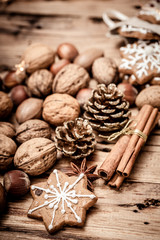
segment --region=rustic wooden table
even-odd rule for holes
[[[98,180],[95,184],[95,192],[99,199],[95,206],[90,209],[88,213],[85,226],[82,228],[73,228],[67,227],[53,235],[49,235],[41,221],[34,220],[27,217],[27,211],[32,201],[32,199],[29,193],[20,200],[9,200],[8,212],[0,218],[0,240],[15,239],[32,239],[36,240],[45,239],[64,239],[91,240],[95,239],[134,240],[160,240],[160,200],[160,130],[155,129],[148,140],[137,160],[131,175],[123,184],[119,191],[111,190],[105,185],[103,180]],[[107,27],[103,22],[101,17],[103,12],[108,9],[113,8],[118,10],[129,16],[135,15],[139,6],[143,4],[145,0],[138,1],[124,0],[100,1],[82,0],[76,1],[72,0],[60,1],[34,0],[30,1],[20,0],[18,1],[11,1],[8,5],[0,4],[0,71],[5,70],[19,62],[20,57],[26,47],[31,43],[38,42],[42,42],[49,45],[54,49],[62,42],[70,42],[76,45],[80,52],[93,46],[101,48],[105,51],[105,55],[113,58],[118,62],[120,58],[119,53],[119,47],[123,40],[119,37],[106,37]],[[90,159],[88,164],[96,163],[100,166],[112,145],[98,144],[97,149]],[[69,162],[64,159],[60,159],[54,167],[65,171],[69,168]],[[48,177],[49,171],[40,178],[31,179],[33,183]],[[147,201],[149,203],[146,208],[144,204]],[[0,175],[0,183],[4,176]],[[152,198],[152,205],[150,201]]]

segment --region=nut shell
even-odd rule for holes
[[[61,93],[66,93],[71,95],[75,95],[80,89],[85,87],[90,78],[86,70],[83,68],[75,64],[68,64],[60,70],[54,79],[52,87],[52,91],[54,92]]]
[[[50,138],[51,134],[51,130],[49,125],[44,121],[36,119],[30,119],[32,120],[28,120],[21,124],[17,129],[16,134],[16,138],[17,142],[22,143],[28,141],[30,139],[39,137]]]
[[[7,170],[10,166],[12,163],[14,155],[16,151],[17,147],[15,143],[12,139],[8,137],[3,134],[0,134],[0,171],[3,170]]]
[[[90,88],[82,88],[84,89],[79,89],[81,90],[77,93],[76,98],[77,99],[79,103],[82,108],[84,107],[84,103],[85,105],[90,97],[91,97],[92,93],[93,90]]]
[[[90,69],[95,59],[96,59],[103,56],[103,51],[100,49],[96,48],[93,48],[89,49],[80,54],[75,58],[74,63],[80,65],[82,67],[83,67],[88,70]]]
[[[121,83],[119,84],[118,84],[117,88],[123,93],[124,97],[124,99],[125,99],[130,103],[128,104],[133,105],[135,102],[136,96],[137,98],[138,93],[137,89],[134,87],[129,83]]]
[[[19,84],[18,77],[17,79],[16,71],[12,71],[8,72],[3,81],[3,83],[7,88],[11,88]]]
[[[27,83],[26,81],[28,87],[32,94],[38,97],[41,97],[46,96],[51,92],[52,88],[52,84],[53,80],[52,73],[46,69],[41,69],[36,71],[28,78]]]
[[[4,212],[6,205],[6,196],[4,188],[0,182],[0,215],[3,211]]]
[[[42,115],[45,121],[46,121],[53,125],[58,126],[63,124],[63,122],[71,120],[73,120],[79,116],[80,112],[80,106],[77,100],[71,96],[67,94],[62,94],[56,93],[47,97],[44,102],[43,106],[43,110]]]
[[[53,166],[53,165],[56,160],[56,148],[54,142],[48,139],[44,138],[34,138],[25,142],[18,148],[14,157],[14,165],[18,168],[22,170],[30,175],[35,176],[39,175],[43,173]]]
[[[60,58],[66,59],[70,61],[73,61],[76,56],[78,55],[78,51],[74,45],[70,43],[63,43],[59,45],[57,51],[57,53]]]
[[[5,93],[1,91],[0,92],[0,120],[7,118],[10,114],[12,110],[13,106],[13,104],[9,96]]]
[[[0,134],[3,134],[7,136],[8,137],[12,138],[15,134],[16,130],[15,132],[15,128],[14,125],[8,122],[0,122]]]
[[[70,63],[70,61],[66,59],[62,59],[58,61],[59,62],[54,63],[50,66],[50,70],[54,76],[65,66]]]
[[[30,96],[28,95],[30,95],[28,90],[26,86],[22,85],[17,85],[19,86],[15,86],[14,89],[13,87],[10,93],[10,96],[12,100],[14,105],[17,106],[21,103],[26,99]]]
[[[29,46],[24,53],[22,60],[24,60],[26,65],[26,71],[29,73],[31,73],[39,69],[46,68],[54,61],[55,53],[51,48],[41,43],[36,43]]]
[[[19,197],[24,195],[28,192],[30,185],[30,181],[28,176],[25,172],[18,170],[14,170],[7,172],[4,176],[3,182],[5,190],[8,194],[14,197]]]
[[[149,104],[153,106],[153,107],[157,107],[160,111],[160,86],[158,85],[154,85],[156,86],[151,86],[144,89],[139,93],[137,97],[135,102],[138,108],[140,108],[145,104]]]
[[[22,123],[30,119],[39,118],[41,117],[42,111],[43,100],[35,98],[29,98],[25,100],[18,106],[18,107],[16,111],[16,118],[18,122],[18,123]]]
[[[109,58],[102,57],[97,59],[96,59],[93,64],[92,69],[93,76],[99,83],[103,83],[107,85],[111,83],[117,82],[116,81],[118,77],[118,68],[116,64],[113,59]]]

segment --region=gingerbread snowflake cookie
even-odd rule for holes
[[[156,0],[152,1],[154,0],[150,1],[144,5],[139,13],[138,17],[144,20],[154,24],[160,24],[160,1],[158,0]]]
[[[65,174],[55,169],[51,174],[46,182],[39,183],[31,186],[31,193],[34,200],[28,212],[28,216],[33,218],[42,219],[48,231],[51,233],[61,229],[64,225],[68,225],[72,226],[76,225],[79,226],[83,226],[84,224],[87,209],[94,205],[98,198],[91,192],[87,188],[87,179],[82,172],[78,177],[72,176],[74,177],[69,177]]]
[[[130,38],[135,38],[143,40],[152,40],[152,39],[156,40],[160,40],[160,35],[159,35],[148,29],[147,28],[137,27],[130,25],[125,24],[123,25],[118,30],[119,34],[122,36]]]
[[[160,46],[158,42],[152,43],[150,43],[146,41],[138,41],[137,43],[131,44],[126,45],[128,46],[122,47],[120,48],[121,54],[123,58],[119,67],[119,71],[123,73],[128,74],[134,75],[138,84],[143,84],[149,81],[154,77],[159,77],[160,75]]]

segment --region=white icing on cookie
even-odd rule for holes
[[[156,42],[148,45],[148,40],[147,42],[143,41],[138,41],[138,43],[132,44],[134,45],[129,44],[125,47],[121,47],[120,49],[124,54],[128,54],[128,58],[127,59],[125,58],[122,59],[122,64],[120,65],[120,69],[131,69],[135,66],[137,70],[136,73],[137,77],[140,78],[144,75],[147,76],[149,70],[154,70],[159,73],[160,73],[160,45]]]
[[[154,9],[152,10],[141,10],[139,13],[139,15],[143,15],[154,16],[154,17],[158,22],[160,19],[160,11],[158,9]]]
[[[121,31],[124,32],[139,32],[143,34],[148,34],[146,33],[150,32],[152,31],[142,28],[134,27],[130,25],[124,25],[121,27]]]
[[[48,228],[49,228],[50,231],[53,227],[53,223],[55,216],[56,211],[59,207],[59,206],[61,202],[61,213],[63,214],[67,213],[66,212],[64,204],[65,202],[67,206],[71,210],[77,220],[78,224],[82,222],[81,218],[77,215],[76,211],[73,209],[72,204],[78,204],[78,198],[87,198],[94,199],[96,196],[93,194],[88,195],[78,194],[77,195],[76,190],[72,189],[77,185],[77,183],[81,181],[84,176],[84,173],[81,173],[74,183],[70,185],[69,184],[68,182],[65,182],[63,188],[62,187],[60,182],[59,179],[58,171],[56,169],[52,172],[55,174],[57,183],[57,188],[54,187],[52,183],[47,189],[33,185],[32,187],[31,185],[31,189],[34,190],[38,189],[43,191],[47,194],[44,195],[44,202],[41,206],[40,204],[39,206],[29,210],[28,214],[30,214],[35,211],[41,208],[46,207],[50,208],[51,210],[53,207],[52,219],[50,224]],[[49,201],[45,199],[53,199]]]

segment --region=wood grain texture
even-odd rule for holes
[[[160,200],[160,166],[159,162],[160,156],[160,129],[156,128],[148,139],[137,160],[130,176],[123,184],[119,191],[111,190],[101,178],[94,183],[95,189],[95,193],[99,198],[95,206],[88,211],[85,227],[81,228],[71,228],[67,227],[52,236],[48,234],[42,222],[27,217],[27,211],[32,201],[32,199],[29,193],[20,200],[9,200],[7,213],[0,217],[0,240],[18,239],[29,240],[56,239],[55,240],[123,240],[159,240],[160,232],[160,207],[158,202],[157,206],[153,204],[143,209],[144,202],[149,199]],[[76,45],[80,53],[90,47],[96,47],[101,48],[105,51],[105,56],[109,56],[115,59],[119,63],[120,59],[119,48],[124,42],[123,38],[116,36],[105,36],[108,29],[102,20],[102,13],[109,8],[113,8],[118,10],[129,16],[135,15],[138,11],[138,6],[143,4],[146,0],[137,0],[133,1],[129,0],[110,0],[90,1],[86,0],[54,1],[38,1],[40,0],[28,1],[13,1],[8,5],[0,6],[0,69],[11,67],[19,62],[25,48],[30,44],[36,42],[40,42],[50,45],[54,50],[61,42],[70,42]],[[100,166],[106,157],[113,144],[97,143],[96,150],[88,159],[88,165],[96,164]],[[70,167],[68,158],[60,158],[54,166],[54,168],[67,172]],[[30,180],[34,184],[47,178],[52,170],[52,169],[39,177],[33,178]],[[3,175],[0,175],[0,182],[3,183]],[[135,115],[138,110],[134,109]]]

